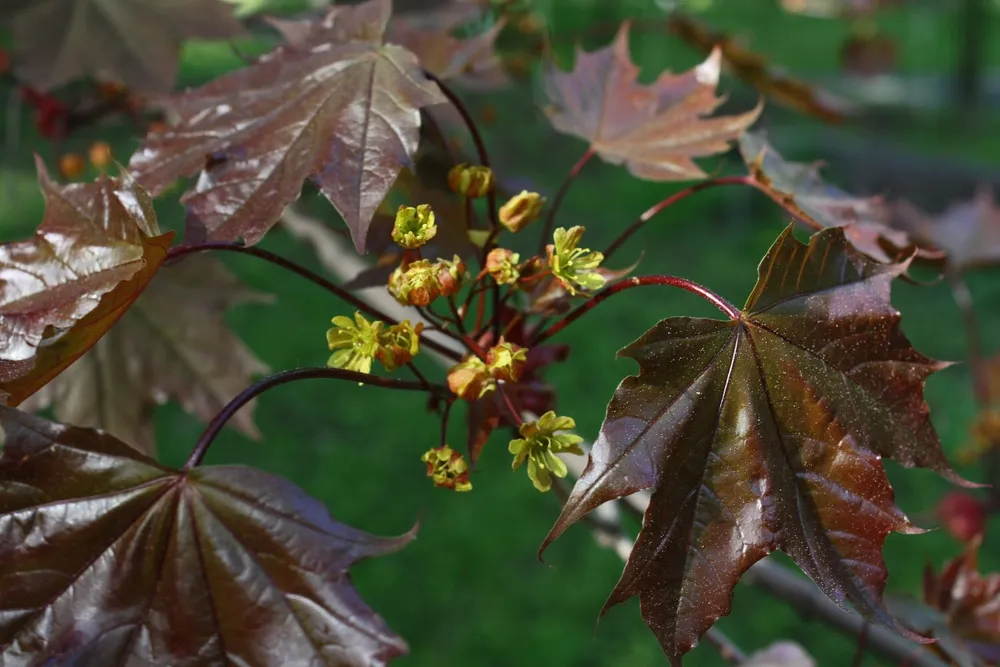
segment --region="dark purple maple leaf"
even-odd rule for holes
[[[202,87],[171,98],[164,103],[178,118],[171,128],[149,135],[129,164],[139,182],[158,194],[182,177],[200,173],[196,186],[180,199],[188,209],[190,230],[209,239],[256,243],[278,219],[285,207],[299,196],[304,179],[311,179],[345,219],[359,253],[364,251],[370,221],[404,165],[409,167],[418,145],[421,108],[446,101],[437,86],[425,77],[415,56],[402,47],[383,43],[383,35],[391,13],[391,0],[370,0],[358,5],[333,7],[318,22],[278,24],[290,41],[248,67],[223,76]]]
[[[251,382],[251,376],[269,370],[226,325],[224,317],[228,308],[238,303],[270,301],[269,296],[249,290],[234,277],[218,259],[203,254],[183,258],[178,264],[162,267],[143,293],[115,325],[88,352],[19,406],[24,410],[33,411],[53,406],[56,419],[78,426],[100,428],[153,457],[156,451],[152,407],[175,398],[185,410],[208,423],[228,402]],[[261,436],[252,419],[253,402],[235,415],[229,423],[253,438]]]
[[[618,354],[637,360],[640,374],[623,380],[610,403],[587,466],[541,549],[545,548],[568,527],[604,502],[652,487],[652,499],[627,565],[604,610],[638,594],[643,616],[674,665],[730,606],[733,587],[751,565],[776,549],[784,550],[836,604],[853,606],[868,619],[912,636],[885,609],[881,600],[887,574],[880,550],[888,532],[919,532],[896,505],[880,458],[933,470],[963,484],[946,461],[923,398],[924,379],[949,364],[931,360],[914,350],[899,328],[899,313],[889,304],[890,285],[909,265],[876,263],[851,248],[840,227],[816,233],[807,246],[794,239],[789,226],[761,262],[758,281],[742,312],[732,320],[675,317],[664,320]]]
[[[126,173],[119,180],[103,176],[94,183],[60,185],[50,180],[41,159],[37,160],[39,182],[47,204],[43,221],[31,239],[0,245],[0,394],[13,406],[34,392],[95,344],[138,296],[165,258],[174,233],[161,234],[149,195]]]
[[[360,559],[395,552],[415,537],[414,531],[395,538],[375,537],[334,521],[322,505],[288,481],[245,466],[200,467],[189,470],[168,469],[104,432],[50,422],[7,407],[0,407],[0,420],[6,435],[0,474],[0,664],[119,665],[317,665],[355,667],[381,666],[408,648],[357,595],[347,570]]]

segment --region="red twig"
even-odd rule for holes
[[[342,287],[292,261],[270,252],[256,247],[248,247],[238,243],[217,241],[210,241],[197,244],[175,246],[168,251],[167,261],[172,261],[193,253],[213,250],[233,252],[253,256],[272,263],[314,283],[368,315],[391,325],[399,323],[398,321],[358,298]],[[421,344],[451,359],[458,360],[462,357],[451,349],[435,341],[421,337]]]
[[[554,228],[554,223],[557,212],[570,187],[584,167],[595,155],[594,147],[589,147],[581,157],[571,168],[558,190],[548,211],[541,234],[538,253],[543,254],[546,246]]]
[[[431,390],[445,395],[449,392],[445,387],[433,385],[423,382],[414,382],[376,376],[347,370],[322,367],[307,367],[281,372],[258,381],[244,390],[229,402],[208,425],[196,444],[183,469],[188,470],[199,465],[207,452],[211,444],[224,426],[242,407],[259,395],[274,387],[296,381],[310,379],[338,379],[403,390],[420,391]]]
[[[561,331],[602,302],[617,293],[637,287],[655,285],[662,285],[680,288],[698,295],[711,303],[733,320],[741,318],[741,313],[738,309],[723,298],[707,288],[680,277],[674,276],[655,275],[629,278],[604,289],[579,306],[564,317],[533,337],[531,345],[536,345]]]
[[[652,218],[670,206],[700,191],[719,186],[728,185],[749,185],[754,186],[756,182],[749,176],[734,176],[730,177],[721,177],[701,182],[677,192],[656,204],[645,211],[610,244],[604,252],[605,260],[618,251],[622,245]]]

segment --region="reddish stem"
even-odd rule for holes
[[[605,260],[619,250],[622,245],[652,218],[670,206],[700,191],[719,186],[728,185],[755,185],[753,178],[749,176],[733,176],[731,177],[722,177],[704,181],[679,191],[656,204],[645,211],[610,244],[604,252]]]
[[[340,286],[292,261],[270,252],[256,247],[248,247],[238,243],[217,241],[211,241],[203,243],[175,246],[168,251],[168,262],[190,254],[212,250],[233,252],[253,256],[272,263],[314,283],[372,317],[391,325],[398,324],[397,320],[380,311],[352,294]],[[435,341],[421,337],[421,344],[453,360],[458,360],[462,357],[451,349]]]
[[[414,382],[376,376],[347,370],[323,367],[307,367],[280,372],[263,379],[248,387],[229,402],[211,421],[199,439],[183,468],[186,471],[200,464],[215,438],[228,421],[245,405],[259,395],[274,387],[296,381],[310,379],[340,379],[378,386],[403,390],[424,391],[430,389],[443,395],[449,394],[444,386],[429,385],[425,382]]]
[[[546,217],[545,223],[542,229],[538,254],[544,254],[545,248],[552,233],[554,227],[555,217],[558,210],[570,187],[584,167],[595,155],[594,147],[589,147],[586,151],[571,168],[564,180],[557,191]]]
[[[728,316],[732,320],[738,320],[741,316],[741,312],[727,301],[707,288],[680,277],[665,275],[654,275],[629,278],[604,289],[579,306],[564,317],[540,333],[534,336],[531,345],[536,345],[558,333],[602,302],[617,293],[640,286],[661,285],[676,287],[694,293],[711,303]]]
[[[480,164],[487,168],[492,169],[484,141],[471,113],[459,97],[445,84],[431,72],[424,70],[424,75],[430,80],[436,83],[444,95],[460,115],[470,134],[477,152]],[[488,194],[488,212],[493,230],[499,228],[499,221],[497,215],[496,198],[495,189],[491,188]]]
[[[503,384],[498,384],[496,389],[500,396],[505,406],[511,414],[515,424],[519,428],[523,423],[523,419],[515,408],[510,398],[504,389]]]

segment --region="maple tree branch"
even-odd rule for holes
[[[539,243],[538,255],[543,255],[549,238],[553,230],[557,212],[570,187],[584,167],[596,154],[594,149],[591,145],[571,168],[557,191],[546,217]]]
[[[681,190],[654,205],[645,211],[614,240],[604,251],[605,261],[618,251],[622,245],[651,219],[668,207],[700,191],[719,186],[730,185],[755,185],[753,178],[749,176],[730,176],[717,178],[701,182]]]
[[[629,278],[603,289],[564,317],[534,336],[530,345],[536,345],[551,337],[588,312],[606,299],[620,292],[637,287],[658,285],[676,287],[691,292],[700,296],[711,303],[733,320],[737,320],[741,315],[740,310],[709,289],[691,281],[677,276],[663,275],[654,275]]]
[[[214,417],[200,437],[182,470],[188,470],[199,465],[216,437],[229,420],[244,406],[259,395],[275,387],[292,382],[310,379],[338,379],[394,389],[425,392],[429,390],[444,397],[450,394],[446,387],[438,385],[430,385],[425,381],[408,381],[372,375],[348,370],[325,367],[304,367],[285,371],[264,378],[246,388],[235,397]]]
[[[398,320],[382,312],[377,308],[350,293],[346,289],[294,262],[274,253],[255,247],[249,247],[237,242],[210,241],[201,243],[175,246],[168,251],[167,261],[175,260],[190,254],[213,250],[234,252],[259,258],[274,264],[310,281],[372,317],[391,325],[397,324]],[[458,360],[462,357],[446,346],[421,336],[421,344],[451,359]]]

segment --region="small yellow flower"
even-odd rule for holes
[[[520,273],[518,268],[519,254],[503,248],[495,248],[488,253],[486,261],[486,269],[490,276],[500,285],[511,284],[516,284],[520,277]]]
[[[424,307],[428,305],[441,294],[441,286],[437,277],[438,267],[428,260],[418,260],[397,268],[390,276],[387,287],[388,291],[400,304]]]
[[[468,466],[463,456],[447,445],[443,446],[431,449],[424,453],[421,459],[427,466],[427,475],[432,478],[436,487],[453,489],[458,492],[470,491],[472,487],[469,477]]]
[[[450,369],[447,376],[447,382],[450,390],[458,397],[472,403],[496,388],[496,382],[491,376],[488,368],[484,361],[477,356],[470,355]]]
[[[527,360],[527,349],[502,340],[488,351],[486,357],[487,366],[491,376],[495,379],[507,382],[517,382],[520,378]]]
[[[579,445],[583,438],[574,434],[560,434],[556,432],[575,428],[575,421],[568,417],[559,417],[552,411],[547,411],[538,421],[522,424],[519,431],[522,438],[511,440],[508,449],[514,456],[511,468],[517,470],[527,459],[528,465],[528,475],[536,489],[542,492],[550,490],[552,482],[552,475],[562,478],[566,476],[568,471],[565,464],[555,455],[564,451],[582,456],[583,452]]]
[[[494,176],[492,170],[484,166],[464,164],[455,165],[449,172],[447,179],[450,189],[457,194],[470,198],[477,198],[485,196],[491,192],[494,186]]]
[[[506,202],[498,211],[501,224],[511,232],[518,232],[531,222],[538,218],[546,199],[536,192],[523,191]]]
[[[410,362],[419,351],[419,337],[424,327],[423,323],[418,323],[414,328],[407,319],[384,330],[379,337],[379,348],[376,356],[388,372],[392,371]]]
[[[413,249],[421,247],[436,235],[437,231],[434,213],[429,205],[420,205],[416,207],[400,206],[396,215],[392,235],[393,241],[405,249]]]
[[[604,259],[603,253],[577,247],[584,232],[583,226],[575,226],[569,229],[559,228],[554,231],[554,244],[549,244],[546,249],[550,268],[553,274],[572,296],[581,291],[589,291],[601,288],[607,283],[606,278],[596,270]]]
[[[327,331],[328,348],[333,352],[326,364],[330,367],[365,373],[370,373],[373,360],[376,356],[380,347],[379,338],[384,325],[381,321],[369,322],[360,312],[356,312],[353,321],[347,316],[337,316],[332,319],[333,327]]]

